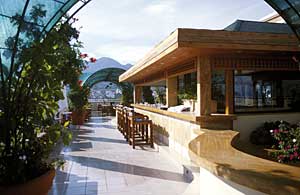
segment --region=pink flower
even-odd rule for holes
[[[91,57],[90,60],[90,62],[95,63],[97,61],[96,58]]]
[[[276,129],[273,131],[275,135],[276,134],[280,132],[278,131],[280,130]]]
[[[85,58],[88,57],[88,54],[84,53],[83,55],[81,52],[80,56],[81,58]]]
[[[298,156],[298,153],[296,152],[295,151],[293,155],[296,157]]]

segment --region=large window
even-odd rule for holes
[[[300,72],[278,71],[235,71],[235,77],[234,75],[235,85],[235,96],[234,100],[235,106],[235,112],[246,112],[269,111],[280,111],[289,110],[300,111]]]

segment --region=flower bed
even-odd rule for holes
[[[276,150],[270,153],[279,161],[277,162],[293,162],[300,161],[300,124],[296,125],[291,125],[285,122],[281,122],[278,126],[279,127],[272,130],[270,130],[271,135],[275,138],[277,144],[273,146]]]

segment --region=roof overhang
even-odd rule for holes
[[[243,52],[252,53],[265,53],[288,52],[299,52],[300,50],[296,36],[285,34],[266,33],[244,32],[235,32],[220,30],[209,30],[187,29],[177,29],[166,39],[160,43],[153,49],[141,60],[119,77],[119,82],[132,82],[134,83],[143,79],[156,73],[161,73],[169,68],[173,67],[194,58],[198,56],[204,56],[222,54],[233,54],[231,53],[242,54]]]

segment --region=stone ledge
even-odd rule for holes
[[[213,114],[206,116],[196,116],[196,114],[187,112],[185,113],[180,113],[163,110],[154,107],[137,104],[132,104],[133,107],[147,111],[153,112],[159,114],[183,120],[198,123],[201,125],[201,124],[214,122],[225,121],[231,121],[236,119],[236,115],[215,114]]]

